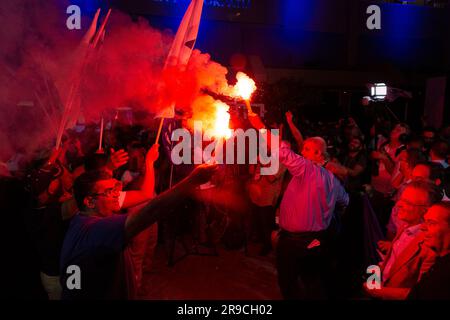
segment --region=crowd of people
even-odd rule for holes
[[[318,298],[345,295],[344,291],[352,285],[336,281],[336,277],[343,277],[347,282],[355,281],[351,276],[347,278],[342,274],[349,270],[358,275],[373,262],[379,265],[381,275],[375,288],[367,282],[362,284],[365,296],[380,299],[449,299],[449,277],[442,274],[449,257],[449,232],[450,204],[448,196],[449,191],[449,130],[448,126],[439,131],[431,127],[425,127],[419,135],[414,135],[406,123],[396,123],[387,137],[372,129],[371,140],[367,141],[352,118],[343,120],[332,130],[343,133],[329,140],[335,149],[329,153],[325,136],[311,136],[304,140],[300,129],[292,122],[292,114],[287,112],[286,119],[294,140],[294,145],[282,140],[279,152],[280,163],[290,172],[291,179],[282,197],[279,214],[279,237],[277,247],[277,267],[279,284],[283,297],[287,299]],[[363,251],[368,252],[374,245],[377,255],[366,255],[358,272],[358,246],[355,242],[362,242]],[[267,128],[258,115],[254,114],[249,116],[253,127],[261,130]]]
[[[298,121],[289,110],[283,119],[271,121],[253,113],[248,114],[249,125],[259,130],[278,128],[281,134],[268,137],[267,143],[280,138],[277,154],[281,166],[275,175],[260,175],[262,164],[234,166],[231,175],[227,165],[206,164],[181,168],[170,164],[169,157],[158,144],[149,145],[153,132],[137,126],[117,127],[105,134],[104,149],[97,149],[97,125],[67,132],[61,148],[42,150],[27,161],[20,151],[1,167],[2,207],[11,214],[11,234],[23,236],[7,252],[15,263],[39,270],[40,282],[49,299],[134,299],[142,297],[143,266],[151,261],[153,252],[160,239],[169,247],[169,262],[173,257],[173,243],[179,234],[188,231],[198,243],[216,244],[218,238],[226,238],[230,248],[237,242],[237,230],[242,230],[242,245],[252,240],[260,244],[260,256],[275,253],[279,288],[284,299],[356,298],[361,299],[450,299],[450,281],[448,272],[450,265],[450,170],[449,165],[450,125],[441,128],[425,127],[414,131],[406,123],[375,124],[368,134],[364,134],[353,117],[331,124],[322,124]],[[225,209],[228,201],[220,197],[228,192],[246,204],[229,210],[230,219],[218,213],[217,202]],[[81,290],[71,290],[68,268],[74,265],[82,269]],[[16,296],[28,296],[20,290],[29,290],[29,286],[11,279],[11,286]],[[365,280],[367,267],[379,265],[380,275],[376,280]],[[232,212],[240,210],[246,212],[233,219]],[[31,273],[16,267],[17,272]]]

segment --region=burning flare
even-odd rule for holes
[[[231,129],[229,128],[230,114],[228,113],[229,107],[228,105],[220,101],[215,101],[214,105],[216,109],[214,124],[214,136],[217,138],[223,138],[227,139],[231,137]]]
[[[251,96],[256,89],[257,88],[253,79],[252,79],[242,72],[238,72],[236,75],[237,82],[234,87],[234,94],[231,95],[235,97],[238,96],[242,97],[242,99],[247,101],[250,100]]]

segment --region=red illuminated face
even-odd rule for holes
[[[409,142],[408,147],[411,148],[412,148],[420,150],[423,148],[423,142],[420,140],[417,140]]]
[[[391,131],[390,138],[391,136],[391,140],[398,140],[400,136],[401,135],[406,133],[407,131],[407,129],[399,124],[394,127],[395,128]]]
[[[322,151],[320,147],[317,142],[311,141],[306,141],[303,145],[302,152],[301,152],[303,157],[314,162],[318,162],[322,161],[323,157],[323,155]]]
[[[442,207],[438,206],[434,206],[429,209],[425,215],[425,221],[422,226],[422,228],[425,233],[425,238],[424,243],[429,247],[439,253],[445,250],[449,250],[448,246],[450,243],[450,227],[448,223],[448,217],[449,213]]]
[[[352,139],[349,144],[349,150],[352,151],[358,151],[362,149],[362,145],[360,140],[358,139]]]
[[[422,222],[422,218],[429,206],[428,194],[424,191],[410,187],[407,187],[403,192],[399,200],[397,201],[396,206],[398,209],[398,218],[406,223],[410,226],[416,225]]]
[[[122,183],[116,179],[100,180],[95,184],[93,197],[95,205],[95,211],[101,216],[109,216],[115,212],[120,211],[119,199],[120,193],[122,189]]]
[[[430,169],[428,166],[420,164],[415,166],[412,172],[411,177],[412,180],[417,181],[421,180],[424,181],[428,181],[430,176]]]
[[[434,132],[430,131],[424,131],[423,133],[423,137],[424,141],[428,142],[432,142],[435,136]]]

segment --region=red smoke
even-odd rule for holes
[[[0,125],[2,149],[0,156],[4,161],[19,146],[31,151],[44,145],[51,146],[55,136],[53,128],[59,124],[68,93],[83,57],[80,57],[79,44],[93,18],[83,17],[82,22],[82,30],[67,30],[66,25],[67,16],[65,9],[69,3],[61,5],[61,1],[21,0],[3,4],[0,13],[3,25],[0,32],[2,46],[0,60],[1,71],[0,78],[0,102],[1,118]],[[98,120],[104,111],[126,106],[142,109],[155,113],[175,101],[177,107],[189,112],[202,87],[217,92],[225,92],[228,87],[225,76],[227,72],[226,68],[210,60],[210,56],[195,49],[186,70],[170,69],[162,70],[168,52],[173,39],[173,33],[162,32],[151,27],[147,21],[142,18],[135,22],[126,14],[113,10],[107,25],[105,38],[99,49],[95,49],[91,55],[82,78],[76,99],[87,122]],[[32,101],[25,118],[23,114],[23,107],[17,107],[18,103],[23,100]],[[100,24],[106,12],[102,12],[98,24]],[[5,155],[5,149],[9,150]]]

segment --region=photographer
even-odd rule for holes
[[[28,191],[31,193],[33,200],[33,206],[30,212],[30,226],[31,236],[39,255],[40,275],[42,285],[50,300],[60,300],[62,289],[59,282],[59,260],[64,236],[68,226],[68,220],[63,218],[61,209],[62,203],[71,197],[72,177],[69,171],[61,164],[61,160],[65,155],[66,147],[60,149],[54,150],[48,160],[36,170],[32,170],[26,177]]]

